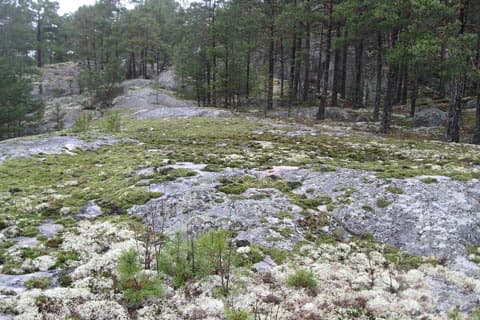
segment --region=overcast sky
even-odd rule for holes
[[[76,11],[80,6],[85,5],[91,5],[95,3],[95,0],[73,0],[75,1],[69,0],[56,0],[58,1],[60,6],[59,11],[60,14],[62,15],[66,13],[71,13]]]
[[[76,11],[80,6],[85,5],[91,5],[95,4],[96,0],[56,0],[58,1],[60,6],[59,12],[60,16],[66,13],[72,13]],[[176,0],[178,1],[183,5],[188,5],[188,3],[193,2],[193,0]]]

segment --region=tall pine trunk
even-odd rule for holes
[[[322,95],[321,94],[321,82],[323,71],[323,59],[322,55],[323,43],[323,24],[321,24],[320,29],[319,49],[318,52],[319,52],[318,59],[317,71],[316,84],[316,91],[318,96]]]
[[[476,122],[475,120],[476,125],[474,131],[473,137],[473,141],[471,141],[475,144],[480,144],[480,84],[478,83],[477,82],[476,89],[477,93],[476,110]]]
[[[448,115],[448,121],[447,132],[446,137],[449,142],[460,142],[460,122],[462,111],[462,100],[464,92],[466,79],[464,75],[460,75],[454,80],[452,88],[452,96],[449,110]]]
[[[299,53],[295,63],[294,83],[293,87],[293,91],[294,101],[298,101],[297,100],[299,96],[300,76],[302,59],[301,60],[302,54],[302,39],[301,34],[300,32],[297,36],[297,42],[296,46]]]
[[[323,77],[324,79],[322,91],[320,98],[320,102],[318,111],[316,116],[317,120],[324,120],[326,112],[326,104],[328,92],[328,86],[330,63],[332,35],[333,21],[333,0],[328,0],[328,21],[326,45],[325,69],[323,73]]]
[[[355,70],[354,93],[354,108],[360,108],[364,107],[363,102],[362,72],[363,66],[363,40],[360,40],[355,47]]]
[[[331,106],[335,108],[338,104],[338,99],[340,68],[340,48],[336,45],[334,52],[334,63],[333,80],[332,93]],[[336,36],[337,38],[341,37],[341,30],[340,25],[337,25]]]
[[[310,34],[310,23],[308,22],[306,26],[306,40],[304,52],[304,61],[305,65],[304,70],[304,84],[303,99],[304,103],[309,101],[310,83],[310,51],[311,47]]]
[[[475,144],[480,144],[480,81],[477,81],[476,86],[477,101],[476,102],[476,119],[475,123],[476,123],[474,131],[473,136],[472,142]],[[480,68],[480,31],[477,35],[476,62],[477,68]]]
[[[440,75],[439,94],[440,98],[442,98],[442,99],[446,97],[446,79],[445,75],[441,74]],[[441,60],[441,65],[442,67],[444,63],[447,58],[447,53],[446,55],[447,49],[447,47],[446,42],[443,42],[441,46],[440,58]]]
[[[289,86],[288,109],[288,116],[290,116],[292,106],[294,103],[295,96],[294,95],[295,73],[296,59],[296,54],[297,50],[296,46],[297,42],[297,24],[296,19],[293,24],[292,39],[292,45],[290,59],[290,63]],[[294,8],[296,8],[297,1],[295,0],[294,0],[293,5],[294,3]]]
[[[266,110],[273,110],[273,92],[274,72],[275,54],[274,50],[275,46],[274,39],[274,0],[269,0],[270,8],[269,34],[269,39],[268,62],[268,74],[267,93],[267,97]]]
[[[285,81],[285,66],[284,47],[284,41],[282,36],[280,39],[280,96],[281,100],[283,100],[285,92],[285,87],[284,89]]]
[[[398,66],[390,62],[389,70],[387,78],[387,88],[384,103],[383,116],[380,131],[385,134],[389,132],[391,124],[392,110],[395,98],[396,91],[397,79]],[[397,39],[398,32],[390,32],[389,47],[391,49],[395,48]]]
[[[42,40],[42,22],[39,18],[37,21],[36,36],[37,44],[36,57],[37,63],[37,67],[42,67],[43,65],[43,54],[42,45],[43,47]]]
[[[409,76],[409,66],[407,62],[405,65],[405,68],[403,76],[403,86],[402,90],[401,103],[404,105],[408,104],[407,103],[408,90]]]
[[[212,94],[211,87],[211,67],[209,59],[207,57],[206,62],[206,70],[207,86],[206,90],[207,92],[206,97],[208,107],[209,106],[211,106],[211,92]]]
[[[246,67],[246,87],[245,92],[247,102],[249,100],[250,92],[250,73],[251,57],[251,53],[249,39],[248,43]]]
[[[216,32],[215,28],[216,20],[216,0],[213,1],[212,23],[213,32],[212,41],[212,49],[213,53],[212,64],[213,62],[212,69],[212,102],[214,107],[218,106],[217,105],[216,86],[216,72],[217,68],[216,51]]]
[[[410,106],[410,117],[414,118],[416,111],[416,106],[418,94],[419,86],[419,80],[417,72],[418,71],[414,71],[414,73],[412,85]]]
[[[340,90],[340,94],[342,98],[342,99],[346,99],[346,88],[347,76],[348,56],[348,45],[345,41],[345,44],[343,45],[342,54],[342,65]],[[347,33],[346,30],[344,36],[347,37]]]
[[[464,70],[462,73],[456,76],[454,79],[452,87],[452,93],[450,105],[448,113],[448,123],[446,133],[446,137],[447,141],[452,142],[460,142],[460,123],[462,112],[462,101],[465,89],[466,81],[466,74]],[[460,36],[464,34],[466,23],[465,0],[460,0],[459,18],[458,18],[461,23],[460,32],[459,31]]]
[[[382,85],[383,57],[383,41],[382,32],[378,30],[377,35],[377,54],[376,77],[376,85],[375,102],[373,116],[373,121],[379,121],[379,116],[381,104],[382,89]]]

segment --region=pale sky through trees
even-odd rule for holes
[[[72,13],[77,10],[80,6],[85,5],[91,5],[95,4],[96,0],[76,0],[74,1],[70,0],[58,0],[60,7],[58,12],[62,15],[66,13]]]
[[[85,5],[91,5],[95,4],[96,0],[73,0],[75,1],[69,0],[56,0],[58,1],[60,6],[59,10],[59,14],[62,15],[68,13],[72,13],[76,11],[80,6]],[[188,6],[189,3],[193,2],[193,0],[176,0],[179,2],[184,6]]]

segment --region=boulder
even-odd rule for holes
[[[447,113],[437,108],[428,108],[420,110],[416,113],[414,119],[414,125],[417,127],[437,127],[442,126],[446,123],[447,119]]]
[[[83,219],[93,219],[98,217],[102,215],[102,211],[100,207],[93,201],[88,201],[88,202],[84,207],[80,208],[80,212],[77,216],[78,218]]]
[[[365,122],[369,120],[369,117],[365,114],[360,113],[362,112],[356,112],[351,109],[347,109],[335,107],[331,107],[333,108],[327,108],[326,111],[326,117],[337,121],[354,122]]]
[[[470,100],[465,104],[465,108],[468,109],[475,109],[477,106],[477,99],[475,98]]]
[[[169,90],[175,90],[178,88],[178,84],[177,84],[175,71],[173,69],[169,69],[164,71],[159,75],[158,83],[161,88]]]

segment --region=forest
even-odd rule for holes
[[[0,90],[1,125],[5,128],[14,128],[39,113],[41,103],[31,99],[29,82],[38,66],[72,60],[82,63],[81,84],[106,99],[115,92],[112,88],[123,79],[148,78],[172,65],[181,78],[183,86],[201,106],[236,108],[243,105],[256,105],[269,110],[276,107],[296,108],[306,105],[318,105],[317,120],[325,119],[326,106],[372,107],[372,121],[380,121],[378,130],[384,134],[390,131],[393,105],[409,105],[411,117],[415,116],[417,100],[426,95],[436,99],[448,99],[449,104],[445,138],[453,142],[460,141],[460,126],[464,96],[480,96],[480,3],[472,0],[251,0],[207,0],[184,7],[172,0],[152,1],[136,1],[134,9],[127,10],[118,0],[102,0],[91,6],[83,6],[72,14],[59,16],[58,3],[47,0],[2,0],[0,4],[0,67],[2,71]],[[470,139],[476,144],[480,143],[480,110],[477,102],[476,126]]]
[[[480,0],[97,0],[94,4],[80,6],[78,1],[0,0],[0,320],[64,319],[99,320],[270,320],[371,319],[480,320]],[[65,4],[77,5],[76,11],[65,14]]]

